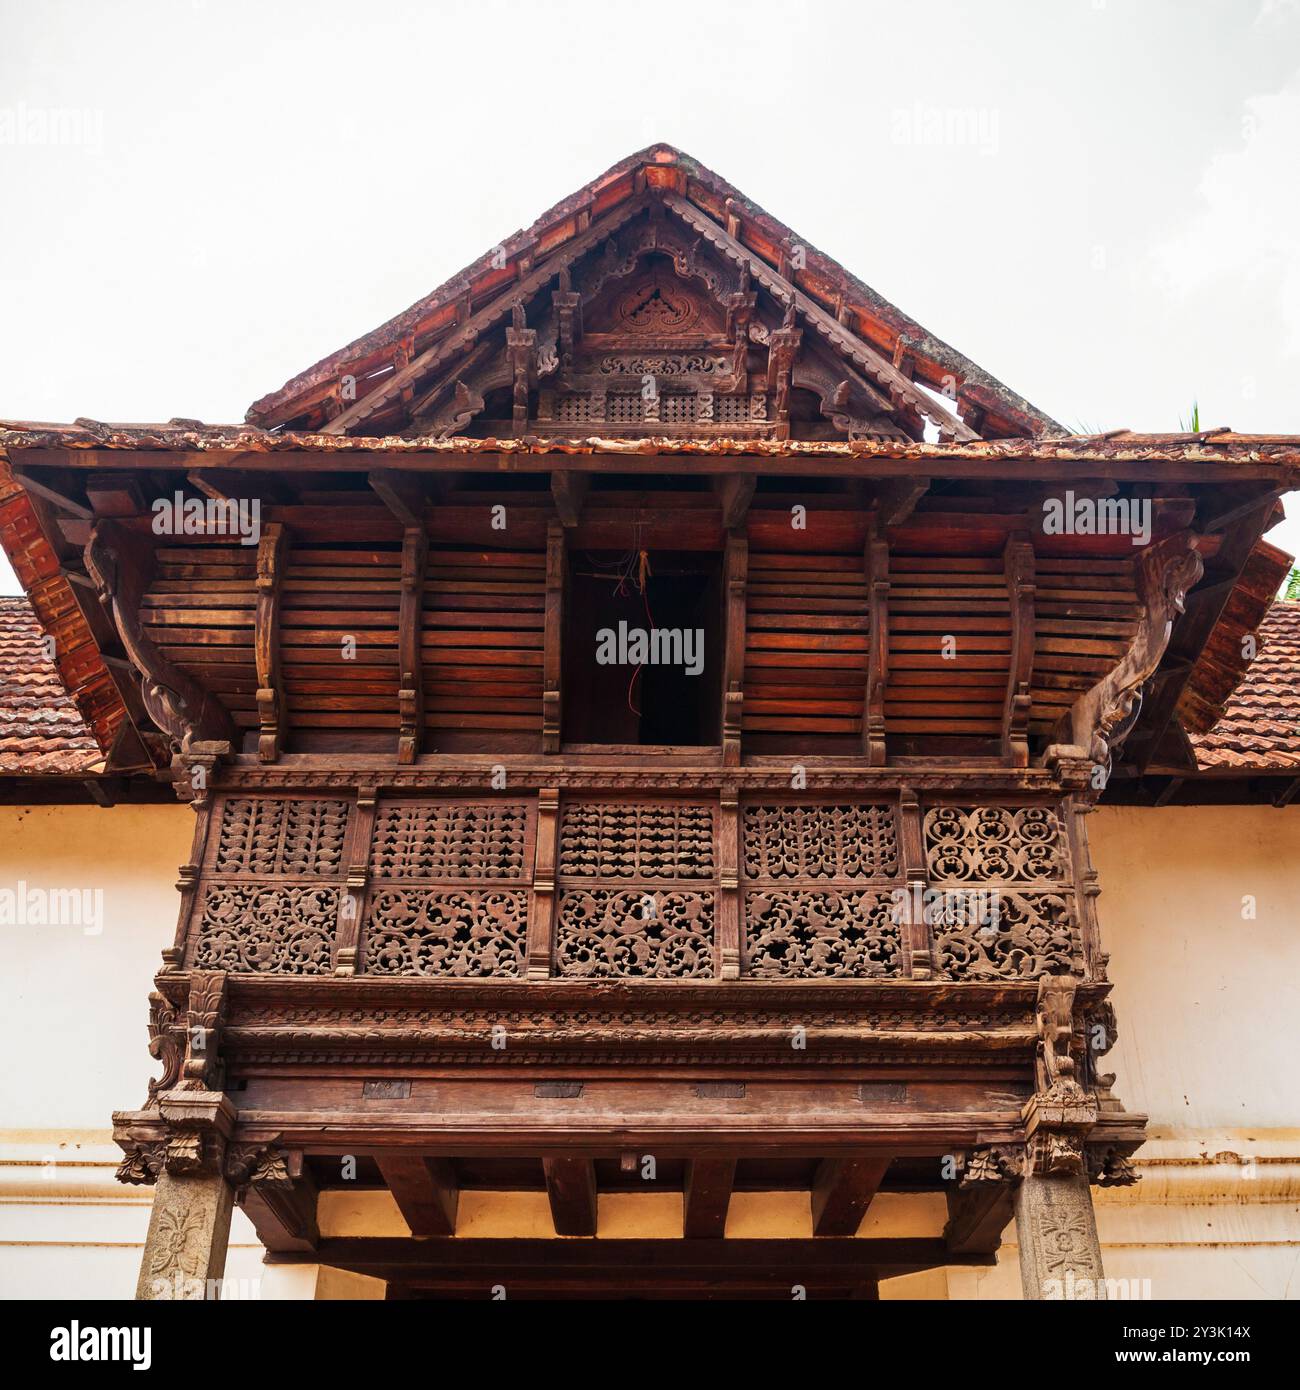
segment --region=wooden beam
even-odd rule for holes
[[[14,478],[29,492],[67,513],[82,520],[93,520],[96,514],[91,508],[70,495],[68,491],[55,485],[53,481],[46,481],[29,470],[15,467],[13,471]]]
[[[748,543],[743,531],[733,530],[727,533],[724,548],[724,590],[725,596],[721,731],[722,759],[724,766],[738,767],[741,761],[747,610]]]
[[[564,469],[557,469],[551,473],[551,489],[557,512],[563,526],[567,528],[575,527],[579,520],[590,482],[590,475]]]
[[[792,304],[798,313],[832,346],[845,353],[888,391],[892,400],[901,400],[916,409],[946,434],[959,441],[970,441],[978,436],[960,419],[915,385],[887,359],[841,324],[764,260],[726,232],[692,204],[679,196],[669,193],[664,196],[663,203],[689,226],[730,259],[746,267],[757,282],[771,293],[784,305]]]
[[[544,623],[542,741],[543,753],[556,753],[560,751],[562,728],[562,657],[563,605],[566,565],[566,545],[563,522],[552,519],[547,528],[546,592]]]
[[[993,1255],[1000,1247],[1003,1232],[1012,1219],[1016,1185],[1009,1181],[989,1181],[965,1184],[947,1193],[949,1218],[944,1231],[944,1242],[954,1258],[976,1255]]]
[[[262,527],[257,549],[254,648],[257,683],[256,699],[259,721],[258,759],[264,763],[277,762],[280,755],[286,730],[286,705],[280,667],[280,627],[281,585],[287,546],[287,530],[280,522],[269,522]]]
[[[144,497],[136,478],[128,473],[105,473],[92,475],[86,482],[87,497],[96,516],[121,517],[135,517],[148,513]]]
[[[889,673],[889,546],[875,514],[869,517],[868,537],[864,560],[868,588],[869,622],[868,663],[862,722],[862,744],[869,766],[883,766],[887,761],[887,729],[884,705]]]
[[[606,239],[622,225],[643,210],[646,199],[636,198],[622,205],[557,250],[539,267],[519,281],[511,298],[499,297],[467,318],[450,333],[416,356],[404,367],[384,376],[376,387],[352,403],[326,424],[322,433],[342,434],[423,377],[437,370],[461,349],[472,343],[512,312],[515,303],[525,303],[565,268]]]
[[[854,1236],[889,1167],[890,1158],[870,1157],[849,1157],[823,1160],[817,1169],[811,1193],[811,1200],[814,1236]]]
[[[722,1238],[725,1234],[726,1219],[734,1181],[736,1162],[735,1158],[701,1158],[688,1161],[684,1185],[684,1236],[690,1239]]]
[[[919,502],[931,486],[931,479],[927,477],[897,478],[883,483],[876,487],[877,513],[881,527],[899,526],[911,516]]]
[[[721,508],[723,528],[728,531],[743,527],[756,489],[757,475],[751,474],[714,475],[712,480],[713,490]]]
[[[375,1155],[378,1167],[412,1234],[419,1237],[455,1236],[459,1189],[452,1163],[449,1159],[390,1153]]]
[[[367,476],[368,484],[405,529],[423,528],[426,497],[422,480],[408,473],[381,469],[370,471]]]
[[[1035,646],[1035,574],[1033,545],[1026,539],[1014,536],[1008,540],[1004,552],[1004,571],[1010,607],[1011,631],[1011,651],[1003,711],[1001,736],[1003,761],[1013,767],[1027,767],[1029,762],[1028,732],[1032,701],[1032,677]]]
[[[318,1192],[300,1150],[285,1154],[283,1163],[271,1164],[244,1189],[239,1201],[264,1246],[269,1252],[310,1254],[315,1251],[320,1238],[317,1220]]]
[[[400,764],[414,764],[420,753],[424,735],[424,692],[422,650],[423,604],[428,551],[428,539],[422,524],[406,528],[403,541],[398,631],[399,685],[399,725],[397,759]]]
[[[544,1178],[556,1233],[565,1236],[595,1236],[597,1224],[597,1186],[593,1159],[578,1156],[543,1158]]]

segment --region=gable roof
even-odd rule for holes
[[[64,688],[57,666],[48,653],[42,629],[26,596],[0,597],[0,775],[45,775],[94,774],[103,770],[104,760],[95,739]]]
[[[1259,649],[1236,690],[1228,697],[1221,718],[1208,732],[1189,735],[1199,767],[1204,770],[1277,772],[1293,768],[1300,772],[1300,603],[1275,602],[1258,629]]]
[[[791,291],[799,319],[822,339],[850,355],[891,398],[936,420],[934,392],[956,400],[956,413],[973,426],[964,432],[959,421],[953,437],[1033,437],[1066,433],[1063,427],[749,200],[721,177],[671,145],[657,144],[624,159],[385,324],[319,361],[252,405],[245,419],[257,426],[380,434],[363,423],[376,412],[366,397],[410,386],[424,368],[444,365],[510,312],[510,305],[552,281],[560,266],[589,244],[599,245],[643,203],[659,201],[699,239],[741,261],[782,303]]]

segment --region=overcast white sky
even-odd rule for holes
[[[0,418],[237,421],[255,398],[392,315],[626,154],[660,139],[684,148],[928,327],[1070,427],[1176,429],[1198,399],[1202,425],[1300,433],[1300,0],[971,0],[742,3],[482,0],[459,3],[222,3],[218,0],[0,0]],[[1287,521],[1269,539],[1300,549],[1300,521]],[[18,591],[0,559],[0,592]]]

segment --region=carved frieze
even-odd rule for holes
[[[337,886],[274,885],[231,882],[207,884],[200,893],[197,925],[192,944],[192,964],[208,970],[281,973],[303,975],[329,974],[341,892]]]

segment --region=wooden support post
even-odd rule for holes
[[[1031,688],[1035,642],[1035,575],[1033,546],[1027,539],[1013,537],[1008,540],[1004,553],[1004,568],[1010,606],[1011,630],[1011,651],[1002,722],[1002,760],[1014,767],[1027,767],[1029,762],[1028,729],[1031,707]]]
[[[719,977],[726,979],[739,979],[741,965],[741,948],[740,939],[742,908],[739,886],[740,840],[741,833],[737,786],[728,784],[721,789],[717,823],[717,861],[719,865],[719,895],[716,931],[717,965]]]
[[[377,789],[373,786],[358,787],[356,808],[352,815],[348,833],[348,854],[344,890],[341,896],[335,936],[334,975],[346,977],[357,975],[359,966],[359,935],[368,881],[370,849],[377,806]]]
[[[734,1181],[736,1162],[735,1158],[699,1158],[688,1161],[684,1185],[684,1237],[691,1239],[723,1238],[725,1234],[726,1219]]]
[[[863,747],[869,766],[883,766],[887,760],[887,730],[885,714],[885,694],[888,680],[889,636],[889,547],[874,513],[870,520],[865,559],[869,609],[869,650],[863,714]]]
[[[556,901],[556,865],[559,818],[559,789],[549,788],[539,791],[532,894],[530,900],[526,953],[526,972],[529,979],[546,979],[550,978]]]
[[[416,1154],[393,1153],[377,1155],[377,1165],[414,1237],[449,1236],[455,1234],[459,1190],[452,1163],[446,1158],[429,1158]]]
[[[815,1236],[854,1236],[889,1167],[890,1158],[864,1156],[823,1160],[817,1169],[811,1193],[813,1232]]]
[[[579,1156],[564,1156],[543,1158],[544,1178],[556,1234],[564,1236],[595,1236],[597,1228],[597,1190],[594,1163],[591,1159]]]
[[[724,557],[725,610],[724,625],[722,735],[722,760],[724,766],[735,767],[741,763],[747,604],[748,542],[741,530],[727,532]]]
[[[904,894],[901,912],[903,932],[910,966],[910,977],[916,979],[932,979],[936,968],[926,908],[926,895],[928,876],[923,830],[922,812],[915,791],[905,785],[900,791],[901,842],[904,874]]]
[[[428,550],[427,534],[422,526],[406,528],[403,539],[398,638],[399,684],[399,728],[397,758],[399,764],[414,764],[420,752],[424,733],[424,707],[422,642],[424,588]]]
[[[562,731],[562,640],[564,611],[563,604],[566,566],[566,547],[563,523],[559,520],[551,520],[547,529],[546,590],[544,631],[542,737],[543,753],[556,753],[560,751]]]
[[[256,699],[260,729],[258,747],[260,761],[267,764],[278,761],[282,748],[286,725],[286,711],[280,659],[280,631],[281,585],[287,546],[287,530],[280,522],[270,522],[263,526],[258,544],[256,567],[256,597],[254,647],[257,681]]]
[[[1024,1178],[1016,1193],[1015,1213],[1023,1296],[1025,1300],[1100,1300],[1106,1298],[1102,1260],[1088,1178],[1084,1173],[1061,1174],[1031,1173]]]

